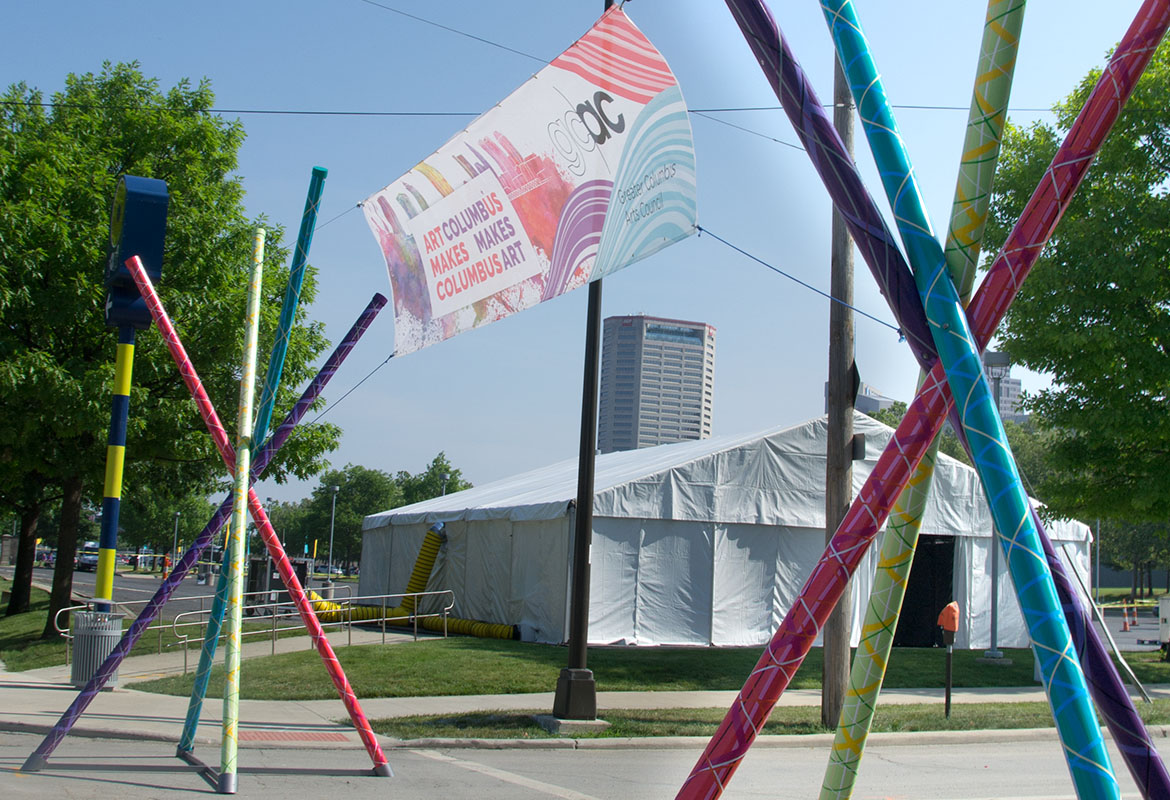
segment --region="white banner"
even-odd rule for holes
[[[696,232],[696,194],[693,144],[686,108],[675,78],[663,58],[617,6],[606,13],[588,33],[524,85],[417,166],[363,203],[364,214],[385,256],[396,313],[395,353],[408,353],[550,299],[617,270]]]

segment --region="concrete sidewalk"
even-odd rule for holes
[[[180,738],[189,698],[135,691],[134,682],[183,672],[181,652],[127,658],[120,667],[118,688],[98,694],[72,729],[71,736],[176,741]],[[308,743],[331,747],[362,747],[360,740],[347,723],[345,708],[339,699],[309,701],[276,701],[240,700],[240,746],[303,746]],[[62,666],[16,673],[0,671],[0,730],[47,733],[79,693],[70,684],[70,667]],[[536,711],[547,714],[554,704],[552,691],[532,694],[393,698],[358,698],[365,714],[372,719],[431,714],[456,714],[477,711]],[[598,692],[598,707],[603,717],[605,709],[696,708],[727,708],[734,702],[736,691],[662,692]],[[1037,687],[954,690],[952,697],[954,704],[1045,701],[1044,689]],[[500,747],[577,747],[590,740],[561,739],[535,740],[443,741],[444,746]],[[210,696],[204,704],[198,743],[215,746],[220,740],[222,701]],[[942,689],[892,689],[881,692],[882,704],[937,703],[942,709]],[[778,706],[820,706],[820,690],[788,690],[781,696]],[[1051,729],[1036,732],[994,731],[964,734],[996,739],[1056,735]],[[288,637],[274,642],[277,653],[310,649],[309,637]],[[382,642],[381,631],[352,630],[353,645]],[[245,643],[244,658],[271,654],[272,642]],[[413,640],[410,632],[386,631],[386,640],[399,646]],[[345,646],[351,638],[344,630],[329,635],[333,647]],[[1153,697],[1170,698],[1170,684],[1146,688]],[[767,737],[762,740],[797,740],[806,745],[814,743],[810,737]],[[670,746],[666,740],[642,740],[646,746]],[[383,746],[392,747],[403,743],[382,736]],[[199,653],[190,652],[189,668],[193,671]],[[624,746],[638,746],[630,740],[621,740]],[[593,740],[591,747],[608,740]],[[902,738],[908,734],[886,734]]]

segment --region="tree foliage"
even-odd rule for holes
[[[453,466],[441,451],[421,473],[400,471],[394,476],[382,471],[351,464],[342,469],[325,472],[309,497],[298,503],[275,503],[271,512],[274,527],[293,555],[302,553],[306,544],[311,554],[316,543],[316,564],[323,565],[327,560],[331,521],[333,533],[333,564],[350,566],[360,559],[362,522],[368,515],[470,488],[471,484],[463,479],[461,471]],[[336,495],[336,514],[332,512]],[[339,487],[335,495],[333,486]]]
[[[411,474],[405,471],[399,471],[396,476],[396,481],[402,493],[402,505],[408,505],[450,493],[458,492],[471,487],[470,483],[463,480],[461,471],[451,465],[444,452],[440,452],[422,473]]]
[[[1046,443],[1053,470],[1043,481],[1047,502],[1061,514],[1140,521],[1166,521],[1165,499],[1170,491],[1170,287],[1170,43],[1163,42],[1049,243],[1000,328],[1002,346],[1016,362],[1052,376],[1052,386],[1026,399],[1026,406],[1050,433]],[[1094,70],[1056,110],[1056,125],[1036,123],[1026,129],[1009,125],[1004,139],[985,251],[992,254],[999,248],[1100,74]]]
[[[948,422],[939,435],[939,447],[940,451],[970,466],[971,462],[962,444]],[[896,429],[907,411],[907,404],[900,401],[895,401],[892,406],[869,415],[874,419]]]
[[[208,82],[181,82],[165,92],[133,64],[106,65],[99,74],[69,75],[64,90],[46,102],[43,94],[20,83],[9,88],[0,103],[0,344],[0,503],[21,515],[23,530],[33,530],[44,504],[65,496],[67,506],[101,502],[116,336],[104,324],[104,274],[110,210],[117,181],[123,173],[164,179],[170,194],[166,244],[159,291],[212,400],[230,428],[237,395],[254,221],[246,216],[236,154],[245,136],[241,125],[211,113],[214,98]],[[223,483],[224,468],[158,334],[141,331],[135,351],[122,496],[129,506],[175,508]],[[320,325],[308,322],[302,309],[291,338],[278,407],[288,408],[325,343]],[[320,468],[320,454],[336,446],[337,428],[319,425],[293,435],[270,470],[278,479],[290,473],[305,478]],[[262,305],[261,352],[271,346],[288,273],[279,229],[269,231]],[[302,291],[304,309],[316,293],[311,270]],[[71,552],[77,533],[62,526],[60,544]],[[66,591],[71,571],[57,570]],[[62,520],[78,516],[63,507]]]

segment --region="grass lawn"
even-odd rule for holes
[[[872,726],[874,732],[1008,729],[1053,727],[1052,712],[1047,704],[1034,702],[999,704],[953,704],[950,719],[945,716],[942,698],[936,704],[879,705]],[[371,720],[372,727],[377,733],[401,739],[442,738],[558,738],[535,723],[532,715],[548,713],[547,709],[525,711],[426,716]],[[712,736],[726,713],[726,709],[608,709],[598,715],[612,724],[604,731],[574,732],[572,738],[609,738],[663,736]],[[820,707],[781,707],[773,711],[762,732],[767,735],[802,735],[833,732],[820,724]],[[1140,704],[1138,710],[1148,725],[1170,724],[1170,700],[1157,700],[1152,705]]]
[[[454,637],[387,646],[370,645],[337,648],[338,657],[358,697],[393,697],[524,693],[550,691],[568,657],[564,647],[507,641]],[[761,648],[598,648],[589,650],[589,663],[600,691],[738,690],[761,654]],[[315,650],[249,659],[240,693],[244,699],[331,699],[336,693]],[[992,667],[976,663],[983,651],[955,651],[953,685],[957,687],[1033,686],[1033,658],[1030,650],[1006,650],[1012,666]],[[942,688],[945,680],[945,650],[897,648],[890,659],[885,685],[894,688]],[[1156,653],[1133,653],[1130,662],[1142,682],[1170,683],[1170,664],[1161,664]],[[820,688],[822,652],[814,647],[791,683],[791,688]],[[176,676],[134,685],[138,689],[185,696],[191,692],[192,676]],[[209,693],[222,693],[222,671],[213,669]]]

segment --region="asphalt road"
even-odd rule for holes
[[[508,749],[500,750],[388,749],[394,778],[372,778],[364,751],[309,748],[242,748],[239,753],[238,798],[309,797],[380,798],[508,800],[634,798],[645,800],[673,798],[701,752],[701,745],[670,749],[623,748],[620,743],[616,747],[569,750]],[[854,797],[858,800],[1050,800],[1074,797],[1072,784],[1055,737],[1044,741],[910,745],[870,743]],[[7,798],[158,798],[214,794],[214,787],[199,769],[174,758],[174,744],[164,742],[67,739],[44,771],[32,774],[16,771],[41,738],[30,734],[0,733],[0,796]],[[724,798],[806,799],[817,795],[828,755],[824,747],[798,746],[753,750],[734,776]],[[1121,768],[1122,796],[1127,799],[1140,797],[1130,776]],[[218,750],[207,746],[195,754],[213,767],[218,767]]]
[[[148,574],[136,573],[120,565],[113,583],[114,603],[124,604],[124,612],[135,616],[153,596],[163,581],[158,573]],[[201,610],[210,606],[211,598],[215,590],[215,576],[211,577],[207,585],[200,585],[195,575],[189,575],[176,589],[171,598],[162,610],[162,618],[168,622],[181,613]],[[73,589],[76,596],[93,597],[96,578],[96,573],[75,570],[73,574]],[[34,571],[33,582],[47,587],[52,585],[53,569],[36,567]],[[13,567],[5,567],[0,570],[0,575],[11,579]],[[311,584],[316,587],[321,582],[313,580]],[[352,584],[353,594],[356,594],[356,584]]]

